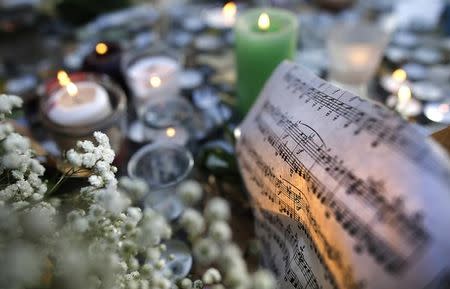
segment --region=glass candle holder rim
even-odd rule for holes
[[[286,9],[279,8],[273,7],[255,7],[248,10],[239,14],[236,21],[235,28],[239,26],[241,30],[243,26],[246,31],[250,32],[257,37],[265,37],[268,35],[276,35],[280,33],[284,33],[291,30],[291,26],[293,25],[295,30],[300,24],[295,14]],[[273,32],[261,33],[257,33],[251,28],[258,24],[257,23],[258,18],[261,13],[267,13],[269,16],[271,21],[280,18],[284,21],[285,24],[291,24],[289,25],[282,25],[281,29]]]
[[[143,49],[126,52],[123,56],[121,60],[121,64],[120,64],[122,72],[125,76],[130,77],[129,70],[132,66],[136,64],[139,60],[148,57],[166,57],[172,59],[177,65],[179,70],[181,70],[182,64],[182,59],[180,55],[176,53],[173,49],[168,46],[164,45],[158,45],[147,49]],[[144,76],[148,78],[148,75]],[[135,75],[131,77],[136,77]]]
[[[192,170],[194,165],[194,159],[192,154],[189,150],[184,147],[178,145],[165,142],[155,143],[151,143],[144,146],[134,153],[130,159],[127,166],[127,171],[128,175],[132,178],[139,178],[134,171],[137,165],[139,160],[146,154],[154,150],[161,149],[169,149],[173,151],[181,152],[187,160],[187,165],[183,173],[179,175],[176,179],[170,182],[166,183],[162,185],[151,187],[149,184],[149,190],[158,190],[162,189],[169,188],[178,184],[187,177]]]
[[[80,125],[66,126],[55,123],[45,113],[47,101],[51,94],[55,92],[56,90],[61,88],[61,86],[56,86],[52,89],[46,90],[44,87],[54,80],[54,78],[48,80],[38,88],[39,104],[39,116],[45,127],[57,134],[83,137],[84,136],[88,136],[96,131],[100,131],[114,123],[126,112],[126,97],[124,91],[107,76],[102,74],[86,73],[83,72],[85,79],[72,79],[73,83],[89,81],[92,81],[102,86],[107,91],[109,99],[115,98],[115,101],[111,101],[113,112],[101,121],[90,125]]]
[[[377,44],[377,46],[384,46],[388,43],[389,39],[389,33],[381,28],[374,23],[370,23],[366,21],[359,21],[357,22],[339,22],[334,25],[329,29],[328,34],[327,41],[328,45],[331,43],[348,44],[352,45],[359,44]],[[358,39],[351,40],[352,37],[358,37]],[[355,33],[356,30],[361,31],[361,33]],[[380,42],[379,36],[383,36]]]
[[[189,120],[193,116],[195,112],[193,106],[185,99],[181,97],[177,96],[171,96],[165,99],[161,99],[150,100],[147,104],[144,112],[142,117],[142,121],[144,126],[157,129],[166,128],[173,126],[177,127],[178,126],[183,126],[184,122]],[[151,121],[145,117],[149,111],[152,105],[166,105],[169,103],[176,103],[179,105],[184,106],[184,112],[188,115],[183,119],[178,119],[168,123],[156,123]],[[161,115],[167,115],[167,113],[163,113],[162,109],[156,109],[157,112],[161,113]]]

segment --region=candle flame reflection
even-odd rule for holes
[[[102,55],[106,54],[108,51],[108,47],[105,43],[101,42],[96,45],[95,49],[97,53],[97,54]]]
[[[176,131],[175,128],[171,127],[169,127],[168,129],[167,127],[166,134],[167,136],[171,138],[175,136],[176,135]]]
[[[258,28],[261,30],[265,31],[269,29],[270,25],[270,19],[268,14],[266,13],[261,13],[258,19]]]
[[[161,84],[161,79],[157,76],[153,76],[150,78],[150,82],[151,86],[156,88],[160,86]]]
[[[237,12],[237,7],[235,3],[233,2],[229,2],[225,4],[222,10],[222,12],[225,18],[233,19],[235,16]]]

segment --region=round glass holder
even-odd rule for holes
[[[367,87],[368,83],[372,78],[381,59],[385,47],[388,42],[388,34],[383,30],[375,25],[364,23],[356,23],[354,24],[342,24],[334,26],[331,30],[328,38],[327,47],[329,58],[329,81],[342,88],[347,89],[354,93],[363,97],[367,97]]]
[[[182,146],[187,146],[191,138],[191,123],[194,116],[194,111],[192,105],[184,99],[180,97],[172,97],[174,98],[160,99],[150,101],[146,107],[141,119],[144,126],[144,138],[149,141],[156,142],[164,142],[173,143]]]
[[[166,265],[164,270],[167,270],[171,280],[175,281],[180,280],[188,275],[192,266],[193,260],[189,247],[184,242],[177,240],[170,240],[164,243],[166,246],[166,250],[161,254],[161,259],[165,260]]]
[[[169,220],[174,220],[180,215],[183,209],[183,205],[176,195],[176,188],[181,182],[187,178],[193,168],[194,162],[192,154],[186,148],[176,145],[168,143],[157,143],[144,146],[132,156],[128,164],[128,173],[130,177],[139,178],[143,179],[149,185],[149,192],[143,201],[145,206],[151,207],[163,215]]]
[[[132,94],[134,107],[138,116],[141,117],[148,102],[157,99],[164,99],[179,95],[180,89],[179,76],[182,64],[182,60],[178,54],[163,45],[159,45],[147,50],[128,53],[123,57],[121,66],[122,72],[124,76],[128,87]]]

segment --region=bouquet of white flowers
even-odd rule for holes
[[[71,288],[75,289],[120,288],[140,289],[155,288],[214,288],[271,289],[275,287],[275,281],[271,273],[262,269],[250,275],[239,247],[231,241],[232,232],[228,223],[231,215],[229,204],[222,198],[213,198],[207,202],[202,214],[197,205],[203,196],[201,185],[193,180],[187,181],[178,188],[178,195],[187,208],[173,227],[185,232],[191,245],[195,262],[205,269],[203,274],[197,274],[198,279],[176,278],[167,268],[162,254],[167,250],[164,242],[171,238],[173,229],[163,217],[151,208],[132,207],[133,202],[141,198],[147,191],[145,182],[123,178],[118,182],[115,175],[117,168],[112,165],[115,156],[106,134],[94,132],[95,144],[89,141],[78,141],[76,148],[66,152],[66,158],[73,168],[67,172],[65,177],[79,170],[90,170],[89,186],[81,188],[79,197],[83,206],[70,208],[69,212],[61,207],[61,201],[49,194],[54,189],[48,189],[43,177],[45,170],[36,158],[31,148],[29,139],[16,133],[7,119],[13,109],[21,106],[21,98],[0,94],[0,288]]]

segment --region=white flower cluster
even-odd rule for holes
[[[178,187],[178,195],[187,207],[177,223],[188,235],[196,263],[209,268],[196,281],[186,278],[177,281],[166,266],[166,262],[162,255],[167,249],[163,242],[172,237],[172,228],[164,218],[151,208],[130,207],[132,201],[139,202],[148,191],[145,182],[122,177],[119,185],[115,175],[117,169],[113,166],[114,152],[111,148],[107,136],[99,132],[94,133],[95,144],[90,141],[79,141],[75,149],[67,151],[66,157],[70,164],[79,169],[90,170],[89,186],[81,189],[82,209],[74,209],[67,214],[57,210],[60,200],[45,200],[46,185],[41,179],[45,169],[34,157],[29,140],[14,132],[11,126],[3,121],[7,115],[19,102],[18,98],[0,96],[0,153],[0,175],[3,179],[0,196],[0,288],[44,288],[93,289],[103,288],[120,289],[200,289],[205,287],[213,289],[235,288],[250,289],[273,289],[276,285],[270,272],[260,271],[250,274],[238,246],[231,242],[232,231],[229,225],[231,214],[230,205],[222,198],[213,198],[207,202],[203,212],[193,207],[198,205],[204,196],[199,182],[187,181]]]
[[[34,153],[31,148],[29,139],[15,132],[11,124],[7,123],[5,119],[11,112],[13,108],[20,106],[22,102],[20,98],[15,96],[1,94],[0,97],[0,149],[1,153],[0,158],[0,177],[2,181],[0,189],[0,202],[5,202],[17,209],[21,209],[26,207],[33,203],[39,202],[43,198],[44,194],[47,190],[47,186],[41,179],[45,169],[34,157]]]
[[[272,274],[268,271],[264,270],[260,270],[252,274],[248,270],[247,266],[242,253],[239,247],[231,241],[232,237],[232,231],[229,224],[231,217],[231,210],[227,201],[218,197],[210,199],[206,204],[203,213],[198,210],[191,207],[186,209],[179,220],[179,224],[186,232],[193,245],[193,255],[196,261],[203,266],[207,266],[216,265],[219,270],[212,268],[208,269],[204,274],[201,281],[192,282],[191,280],[186,278],[180,283],[180,287],[184,289],[189,289],[196,288],[195,284],[203,286],[208,284],[208,288],[219,289],[227,288],[236,289],[272,289],[276,287],[276,281]],[[185,197],[185,204],[195,204],[198,202],[197,197],[202,195],[200,185],[194,181],[190,181],[186,184],[181,186],[178,190],[178,194]]]
[[[111,164],[114,160],[115,154],[110,145],[108,137],[104,134],[100,132],[94,132],[94,138],[96,141],[97,145],[89,141],[78,141],[76,148],[69,150],[66,154],[66,158],[72,166],[90,170],[92,174],[88,179],[90,186],[83,188],[82,193],[88,198],[92,198],[106,209],[117,214],[130,205],[130,200],[120,193],[117,188],[118,182],[115,176],[117,168]]]
[[[16,108],[21,107],[23,102],[21,98],[17,96],[13,95],[0,94],[0,121],[4,120],[11,114],[13,109]]]

